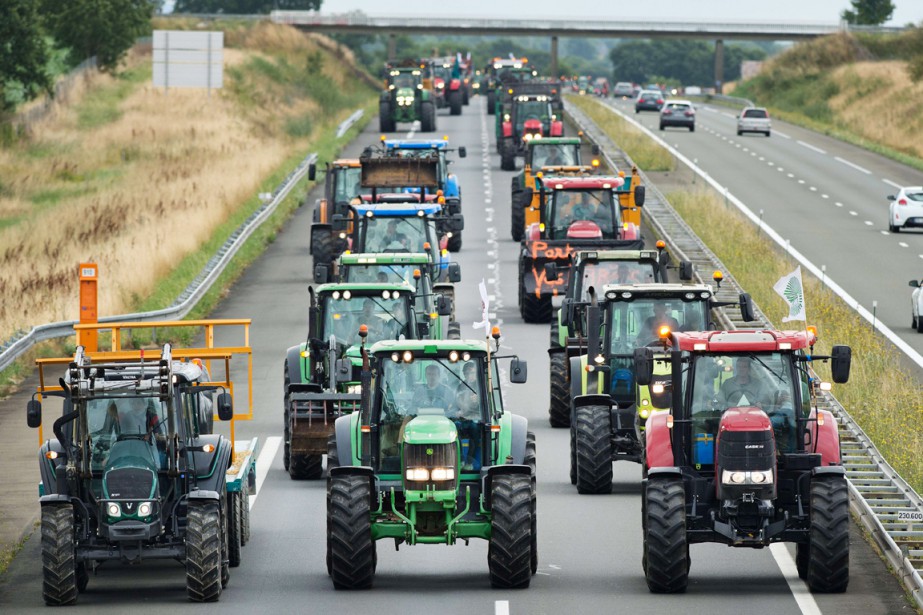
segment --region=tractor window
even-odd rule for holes
[[[517,132],[521,132],[525,121],[534,119],[539,120],[544,124],[550,121],[551,115],[553,114],[550,103],[543,101],[528,100],[518,102],[515,106],[515,119]]]
[[[588,300],[587,291],[591,285],[599,292],[605,284],[642,284],[655,282],[655,267],[653,262],[615,261],[587,262],[583,267],[583,271],[578,292],[580,301]]]
[[[427,234],[426,219],[420,216],[406,217],[378,217],[366,218],[364,243],[358,248],[363,252],[424,252],[423,244],[429,240]]]
[[[332,293],[325,297],[323,306],[324,314],[323,339],[327,340],[331,335],[335,336],[337,346],[344,350],[349,347],[361,343],[358,333],[360,325],[365,324],[368,328],[367,346],[382,340],[399,339],[400,336],[413,337],[408,320],[408,303],[411,292],[406,291],[382,291],[389,294],[389,298],[371,295],[362,296],[350,294],[349,298],[343,297],[349,291],[335,291],[337,298]],[[392,297],[391,293],[398,294],[397,298]]]
[[[391,77],[391,83],[395,86],[394,89],[409,88],[416,88],[418,78],[410,73],[400,73]]]
[[[414,284],[413,273],[414,265],[384,264],[355,264],[342,265],[344,271],[343,278],[344,282],[355,283],[403,283]]]
[[[115,444],[124,441],[144,442],[150,449],[151,460],[156,466],[158,457],[155,447],[158,435],[163,436],[166,432],[166,411],[159,399],[151,397],[122,397],[118,398],[101,398],[88,400],[86,404],[87,423],[92,446],[91,470],[104,470]]]
[[[612,324],[612,334],[610,338],[610,353],[630,355],[635,348],[644,346],[658,340],[658,328],[663,325],[670,326],[672,330],[695,331],[704,327],[707,305],[705,301],[692,301],[686,302],[679,299],[670,299],[650,297],[627,302],[610,302],[609,320]]]
[[[543,166],[573,166],[579,164],[579,146],[572,144],[544,144],[531,145],[532,157],[532,166],[537,169]]]
[[[336,174],[335,203],[349,203],[355,198],[363,194],[369,194],[370,190],[361,188],[361,168],[357,167],[347,167],[337,169]]]
[[[571,226],[581,221],[587,221],[587,225],[582,225],[581,231],[591,232],[594,228],[604,236],[611,237],[615,229],[621,222],[613,203],[611,190],[590,190],[574,191],[554,190],[548,225],[550,239],[566,239],[576,230]]]

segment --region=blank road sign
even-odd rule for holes
[[[159,30],[153,32],[153,82],[155,87],[221,88],[223,84],[223,32],[205,32],[165,31]]]

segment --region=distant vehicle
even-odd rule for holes
[[[613,98],[623,98],[621,99],[633,98],[635,93],[633,84],[629,82],[617,82],[613,89]]]
[[[694,107],[690,101],[684,100],[668,100],[661,106],[659,128],[662,132],[666,127],[671,126],[687,128],[690,132],[694,132],[695,128],[695,112]]]
[[[635,111],[638,113],[643,110],[654,111],[659,111],[664,102],[664,98],[660,90],[642,90],[638,95],[635,101]]]
[[[684,88],[684,93],[689,96],[694,96],[702,95],[702,88],[698,86],[688,86]]]
[[[920,316],[923,311],[923,306],[920,305],[923,303],[923,286],[920,281],[915,279],[909,281],[909,286],[914,288],[911,298],[912,322],[912,328],[918,332],[923,334],[923,317]]]
[[[917,186],[915,187],[905,187],[900,189],[897,195],[890,195],[886,198],[890,201],[889,210],[889,221],[888,225],[889,231],[896,233],[907,227],[923,227],[923,187]]]
[[[752,107],[748,107],[743,109],[737,117],[737,135],[740,136],[745,132],[755,132],[762,133],[769,138],[771,131],[771,122],[768,111],[764,108]]]

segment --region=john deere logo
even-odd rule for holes
[[[429,456],[433,455],[433,451],[434,452],[432,448],[427,448],[426,450],[426,454]]]

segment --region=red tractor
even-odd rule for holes
[[[811,331],[740,330],[679,333],[661,329],[662,349],[638,348],[633,355],[639,385],[651,385],[656,364],[668,365],[669,375],[652,383],[652,393],[671,395],[671,409],[652,413],[647,421],[643,468],[642,524],[644,537],[642,564],[650,591],[657,593],[683,592],[687,587],[690,564],[689,544],[715,542],[737,547],[762,548],[776,542],[795,542],[797,571],[812,592],[845,592],[849,578],[849,509],[847,481],[841,459],[837,422],[831,413],[816,406],[817,390],[828,390],[829,383],[821,383],[809,365],[814,361],[829,361],[833,382],[845,383],[849,378],[851,351],[848,346],[833,346],[830,357],[813,354],[816,335]]]

